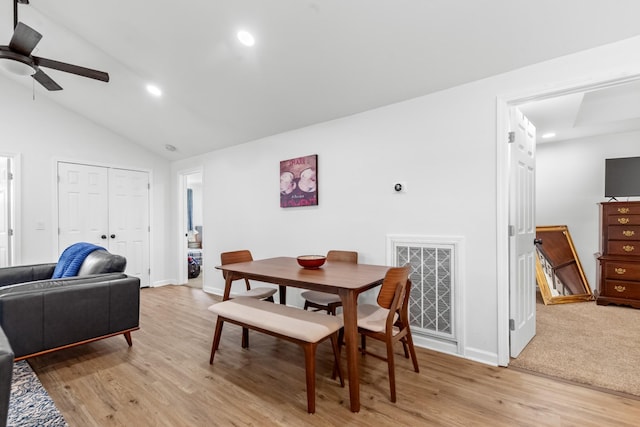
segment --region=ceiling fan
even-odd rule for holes
[[[70,64],[36,56],[31,54],[34,49],[42,37],[42,35],[22,22],[18,22],[17,13],[17,3],[29,4],[29,0],[14,0],[14,33],[10,41],[9,45],[0,45],[0,63],[5,62],[5,67],[15,73],[25,75],[30,75],[49,91],[63,90],[60,86],[39,67],[44,67],[78,75],[106,82],[110,81],[108,73]]]

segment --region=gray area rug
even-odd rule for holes
[[[595,301],[550,305],[545,306],[539,297],[536,309],[536,335],[519,356],[515,359],[511,359],[510,366],[597,387],[640,396],[640,344],[640,309],[616,306],[598,306]]]
[[[30,427],[34,426],[53,427],[57,427],[68,426],[52,400],[27,362],[24,360],[14,363],[11,394],[9,406],[7,426],[14,427]]]

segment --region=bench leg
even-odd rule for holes
[[[315,390],[316,380],[315,376],[316,364],[316,353],[317,343],[304,343],[303,345],[305,356],[306,385],[307,393],[307,397],[308,413],[315,413]]]
[[[124,334],[123,334],[129,347],[133,346],[132,345],[131,331],[126,331],[128,332],[124,332]]]
[[[211,352],[210,359],[209,363],[212,364],[213,362],[215,352],[218,348],[221,336],[223,324],[224,324],[224,320],[219,316],[218,317],[216,323]]]
[[[249,332],[248,328],[244,327],[242,329],[242,337],[241,344],[242,348],[248,348],[249,346]]]

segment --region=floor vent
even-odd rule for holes
[[[422,336],[454,344],[458,344],[458,313],[457,276],[461,238],[455,237],[403,236],[387,236],[389,264],[398,266],[410,264],[410,279],[412,283],[412,288],[410,296],[409,311],[410,321],[413,334],[417,337]]]

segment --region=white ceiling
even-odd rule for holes
[[[614,133],[627,132],[640,130],[640,80],[627,83],[590,91],[570,94],[531,102],[518,107],[536,127],[536,137],[538,143],[556,142],[560,141]],[[556,135],[546,139],[541,136],[551,132]]]
[[[45,97],[171,160],[179,159],[390,104],[521,67],[640,34],[640,0],[538,0],[534,2],[526,0],[195,0],[190,2],[162,0],[31,0],[30,5],[19,5],[19,19],[43,34],[35,55],[105,71],[110,73],[111,82],[104,83],[52,70],[45,70],[65,90],[50,93],[35,84],[36,101]],[[7,45],[12,35],[13,0],[0,0],[0,43]],[[257,42],[251,49],[240,44],[235,35],[240,28],[253,32]],[[144,89],[148,82],[157,83],[164,91],[163,98],[151,98]],[[30,89],[33,82],[27,77],[18,77],[1,70],[0,78],[12,79]],[[166,143],[178,147],[174,153],[165,150]],[[576,99],[565,102],[577,105]]]

